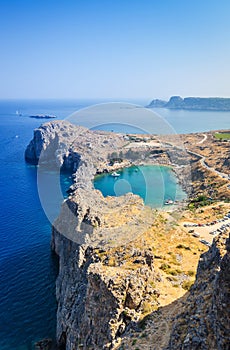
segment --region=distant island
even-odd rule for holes
[[[189,97],[183,98],[179,96],[173,96],[167,101],[156,99],[152,100],[150,104],[146,107],[149,108],[159,108],[176,109],[199,110],[226,111],[230,111],[230,98],[213,98]]]
[[[53,115],[46,115],[40,114],[42,115],[31,115],[30,118],[41,119],[53,119],[57,117]]]

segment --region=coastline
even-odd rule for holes
[[[35,137],[41,142],[40,146],[49,151],[44,160],[51,159],[61,167],[73,168],[73,184],[68,198],[63,203],[59,217],[53,224],[52,235],[52,248],[59,257],[59,276],[57,280],[57,298],[58,302],[57,321],[57,345],[69,349],[81,343],[84,350],[88,349],[90,343],[94,349],[101,349],[105,345],[112,349],[121,342],[122,333],[128,332],[128,324],[124,315],[128,314],[130,319],[137,324],[144,316],[146,311],[144,301],[148,300],[150,312],[175,300],[174,288],[178,288],[181,297],[186,293],[186,284],[195,280],[195,274],[189,276],[187,264],[184,270],[177,269],[182,260],[175,261],[174,271],[169,270],[164,261],[154,262],[153,250],[157,241],[162,240],[158,248],[165,244],[164,239],[168,235],[167,243],[174,244],[174,249],[180,257],[180,249],[184,249],[197,264],[198,256],[197,252],[205,252],[206,247],[182,228],[178,226],[178,217],[182,212],[180,205],[162,210],[150,210],[139,197],[130,193],[120,197],[103,197],[101,193],[93,188],[93,179],[96,174],[125,168],[119,163],[107,168],[108,156],[112,150],[123,150],[124,140],[122,135],[108,133],[98,134],[83,128],[73,126],[66,122],[43,124],[43,138]],[[177,138],[171,138],[170,143],[161,140],[161,146],[163,151],[159,153],[159,147],[155,148],[152,153],[145,147],[136,154],[133,145],[131,155],[139,155],[140,159],[124,164],[135,166],[142,164],[168,167],[177,174],[179,172],[179,179],[184,186],[189,178],[189,168],[193,177],[192,186],[199,184],[197,188],[193,187],[193,195],[200,192],[203,177],[208,170],[195,158],[177,146]],[[166,269],[164,277],[168,289],[166,301],[155,288],[157,276],[154,271],[156,267],[162,277],[162,268]],[[200,134],[182,136],[190,148],[199,143],[201,138]],[[53,159],[54,151],[50,146],[55,138],[57,150],[65,143],[66,147],[59,158]],[[27,150],[27,159],[36,152],[36,142],[32,141]],[[149,250],[149,233],[156,235],[151,243],[153,247]],[[87,315],[89,310],[95,326],[92,328]],[[227,181],[218,179],[222,189]],[[212,136],[208,135],[204,142],[212,142]],[[142,157],[152,156],[148,161],[143,161]],[[90,338],[84,338],[85,333],[90,331]],[[165,288],[159,278],[159,287]],[[171,271],[177,282],[170,277]],[[212,181],[217,181],[214,173]],[[140,286],[136,281],[137,273]],[[96,309],[94,300],[98,300]],[[143,236],[147,241],[147,245],[143,240]],[[78,136],[65,137],[74,134]],[[106,334],[100,329],[106,329]],[[162,260],[161,255],[156,258]],[[61,153],[55,151],[55,155]],[[178,160],[178,166],[174,165]]]

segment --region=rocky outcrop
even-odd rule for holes
[[[78,162],[80,157],[78,154],[74,154],[70,148],[72,143],[77,137],[79,134],[83,133],[87,130],[81,127],[77,128],[73,125],[67,122],[61,121],[53,122],[47,123],[34,130],[34,136],[32,140],[28,146],[25,152],[25,158],[27,162],[37,165],[39,162],[44,164],[45,163],[50,166],[54,165],[60,168],[63,166],[67,168],[77,167]]]
[[[34,137],[26,149],[25,154],[26,162],[42,166],[55,167],[69,170],[74,173],[79,168],[80,164],[86,163],[89,164],[95,168],[97,172],[102,172],[104,167],[108,161],[108,154],[114,151],[121,150],[125,143],[124,136],[102,131],[92,131],[83,127],[74,125],[66,121],[53,121],[44,124],[38,128],[34,130]]]
[[[72,167],[75,171],[73,175],[74,182],[69,197],[63,203],[60,215],[53,224],[52,243],[52,248],[59,257],[59,274],[57,279],[56,292],[58,305],[57,316],[57,343],[58,349],[72,350],[77,349],[90,349],[99,350],[112,348],[116,341],[132,323],[137,321],[144,307],[143,300],[152,300],[152,296],[158,293],[151,285],[150,281],[154,278],[153,257],[151,251],[136,253],[130,251],[130,255],[134,254],[132,259],[136,261],[134,270],[117,268],[125,262],[123,258],[127,251],[126,244],[135,239],[153,223],[153,212],[144,206],[143,201],[137,196],[130,193],[121,197],[110,197],[104,198],[101,193],[93,188],[92,180],[95,174],[108,165],[107,155],[112,151],[121,148],[124,143],[123,136],[100,132],[96,133],[86,129],[74,126],[66,122],[53,122],[46,124],[35,131],[33,140],[28,147],[25,155],[27,160],[36,164],[39,160],[40,167],[53,165],[68,168]],[[78,155],[78,162],[73,158]],[[109,254],[111,249],[116,249]],[[152,303],[156,302],[154,297]]]
[[[154,99],[147,107],[152,108],[161,108],[176,109],[199,110],[210,110],[229,111],[230,109],[230,98],[210,98],[190,97],[182,98],[179,96],[173,96],[168,100],[170,101],[166,102],[161,100]]]
[[[40,341],[35,343],[34,346],[34,350],[54,350],[54,345],[52,339],[44,339]]]
[[[58,305],[57,314],[57,350],[93,350],[116,349],[121,337],[131,329],[135,329],[141,316],[149,313],[159,306],[158,298],[161,292],[156,288],[156,281],[162,282],[162,277],[154,270],[154,256],[152,250],[141,243],[138,249],[132,243],[148,231],[154,221],[154,212],[145,206],[140,198],[130,193],[121,197],[103,197],[101,193],[93,188],[92,180],[95,174],[110,170],[108,163],[108,154],[122,150],[127,141],[123,136],[102,132],[93,132],[87,129],[59,121],[45,124],[34,132],[34,137],[26,151],[26,160],[35,164],[70,169],[73,173],[74,182],[67,200],[63,202],[60,215],[53,224],[52,235],[52,248],[59,257],[59,273],[56,285],[56,293]],[[208,253],[202,255],[197,274],[197,279],[183,304],[183,308],[175,311],[172,316],[175,320],[167,349],[228,349],[229,337],[229,249],[225,250],[225,236],[221,236],[214,243]]]
[[[151,108],[164,108],[164,107],[167,103],[168,102],[163,100],[157,99],[153,99],[155,100],[150,101],[152,102],[146,107]]]
[[[183,312],[178,314],[172,331],[169,347],[166,349],[180,349],[193,350],[197,349],[208,350],[228,350],[230,342],[230,279],[230,260],[229,237],[226,242],[226,234],[222,234],[214,242],[208,252],[202,255],[199,264],[195,283],[190,292],[183,306]]]
[[[71,350],[75,349],[94,350],[112,349],[117,340],[130,325],[138,320],[143,308],[143,301],[150,299],[153,294],[157,293],[152,287],[150,281],[154,278],[153,257],[151,251],[136,254],[135,252],[130,253],[137,262],[137,268],[133,270],[118,268],[124,261],[124,257],[127,253],[127,243],[136,238],[153,223],[153,212],[144,206],[140,198],[131,194],[122,197],[104,198],[101,193],[85,182],[81,184],[77,182],[74,190],[70,197],[63,203],[61,213],[53,225],[52,244],[53,249],[59,257],[59,275],[57,281],[57,299],[58,303],[57,320],[57,339],[58,349]]]
[[[140,268],[135,271],[123,271],[115,266],[108,267],[105,263],[106,259],[102,260],[101,255],[104,251],[100,249],[99,251],[92,247],[85,245],[79,245],[71,241],[54,231],[53,234],[53,247],[60,258],[60,269],[59,276],[57,280],[57,299],[58,303],[57,320],[57,339],[58,349],[64,349],[69,350],[78,349],[93,350],[112,349],[121,335],[138,320],[140,314],[143,307],[143,301],[151,297],[151,294],[158,293],[151,286],[149,282],[154,272],[152,267],[146,263]]]

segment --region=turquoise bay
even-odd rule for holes
[[[0,248],[0,350],[31,350],[34,341],[47,337],[55,337],[56,314],[55,282],[57,271],[56,261],[50,251],[51,223],[46,216],[40,203],[37,186],[37,169],[26,164],[24,158],[24,151],[33,136],[33,130],[41,124],[41,120],[28,118],[32,114],[55,114],[57,118],[70,120],[69,116],[76,111],[106,101],[78,100],[0,100],[0,144],[1,148],[0,163],[0,178],[1,190],[0,205],[1,209]],[[164,119],[178,133],[195,132],[229,128],[230,112],[186,111],[168,110],[162,108],[153,110]],[[148,186],[148,197],[144,191],[145,179],[138,180],[138,173],[131,169],[123,171],[117,180],[109,176],[103,178],[98,177],[96,187],[102,180],[111,182],[107,189],[103,184],[103,195],[115,195],[109,190],[114,188],[117,194],[121,194],[124,187],[129,191],[131,186],[133,192],[142,195],[146,203],[151,201],[151,193],[155,193],[154,202],[161,207],[163,201],[162,196],[167,200],[175,190],[175,184],[171,184],[166,178],[176,176],[171,172],[166,171],[165,190],[158,190],[160,196],[156,195],[157,181],[154,187]],[[95,126],[99,129],[125,133],[136,133],[138,131],[132,126],[139,123],[139,118],[143,118],[142,113],[132,118],[131,126],[123,123],[118,124],[118,118],[113,119],[114,124],[108,122],[107,113],[103,114],[98,121],[98,115],[92,115],[90,107],[89,114]],[[47,191],[50,195],[50,204],[53,209],[53,215],[57,217],[60,207],[60,203],[56,199],[53,186],[47,187]],[[75,121],[78,125],[91,126],[80,112]],[[69,178],[64,176],[60,179],[64,186],[69,187]],[[144,130],[149,130],[149,125],[153,125],[153,121],[150,117],[146,122]],[[48,183],[53,177],[53,173],[43,174]],[[136,104],[145,105],[150,101],[131,101]],[[157,183],[163,186],[161,174]],[[127,180],[124,176],[129,170],[129,176]],[[131,179],[132,172],[134,177],[134,184]],[[177,192],[179,198],[180,191],[180,186]],[[20,112],[22,116],[17,115],[16,111]],[[141,192],[137,183],[140,182]],[[137,110],[142,112],[141,107]]]
[[[94,187],[102,192],[103,196],[120,196],[126,193],[131,192],[138,195],[143,199],[145,204],[154,208],[159,208],[164,206],[165,201],[169,199],[173,201],[180,201],[186,198],[186,194],[178,183],[174,173],[170,167],[154,165],[147,165],[145,166],[134,166],[118,171],[119,176],[115,177],[110,174],[104,174],[96,176],[94,183]]]

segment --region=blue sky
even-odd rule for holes
[[[172,95],[191,96],[230,96],[230,0],[187,0],[54,0],[6,0],[0,2],[0,40],[1,44],[0,63],[0,98],[147,98],[168,98]]]

